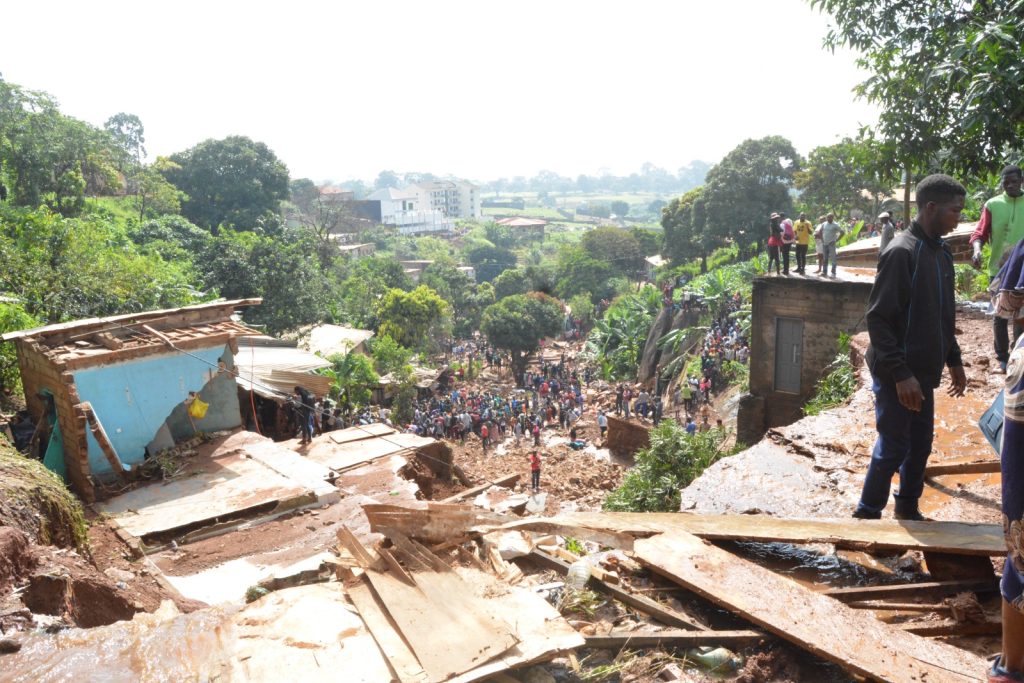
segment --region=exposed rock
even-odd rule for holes
[[[29,540],[26,534],[12,527],[2,526],[0,530],[0,595],[4,595],[22,577],[28,574],[36,565],[36,560],[30,549]]]

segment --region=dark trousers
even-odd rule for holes
[[[779,255],[780,250],[778,246],[768,246],[768,252],[769,258],[767,270],[770,274],[772,270],[772,265],[774,261],[776,273],[777,271],[778,273],[780,264]]]
[[[1002,476],[1002,506],[1004,529],[1010,530],[1006,535],[1008,550],[1001,583],[1002,597],[1017,609],[1024,611],[1024,535],[1018,531],[1024,523],[1024,391],[1024,373],[1019,370],[1015,374],[1007,376],[1005,383],[1004,424],[1002,435],[1001,466]],[[1024,352],[1024,339],[1016,345],[1018,355]]]
[[[1013,339],[1009,339],[1009,320],[1004,318],[993,317],[993,326],[994,348],[996,354],[997,360],[1001,363],[1005,365],[1009,357],[1009,351],[1011,344],[1016,342],[1024,330],[1021,325],[1014,322],[1013,327]]]
[[[796,244],[796,258],[797,266],[796,270],[801,273],[805,272],[806,262],[806,256],[808,249],[808,245],[804,244]]]
[[[540,485],[540,469],[531,470],[531,476],[532,488],[539,491]]]
[[[792,244],[784,244],[781,248],[782,256],[783,272],[788,275],[789,269],[791,250]]]
[[[900,476],[900,487],[896,499],[917,502],[923,490],[924,470],[931,451],[934,428],[934,390],[929,387],[921,387],[925,397],[920,412],[913,412],[900,405],[894,381],[881,382],[874,377],[872,388],[875,395],[875,405],[877,437],[858,508],[872,512],[881,512],[887,504],[893,475],[899,470]]]

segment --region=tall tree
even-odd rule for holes
[[[581,245],[588,255],[597,260],[607,263],[615,273],[634,278],[643,268],[644,258],[640,245],[636,238],[632,233],[616,227],[597,227],[585,233],[581,240]]]
[[[420,285],[410,292],[405,292],[399,289],[391,289],[386,292],[378,304],[377,314],[380,321],[378,334],[390,336],[402,345],[410,348],[427,350],[435,346],[434,342],[447,336],[450,324],[451,308],[435,291],[424,285]]]
[[[874,208],[880,197],[889,194],[899,179],[899,171],[887,156],[878,142],[870,139],[854,140],[847,138],[837,144],[817,147],[811,151],[804,167],[794,174],[795,187],[802,191],[801,200],[818,213],[832,212],[839,216],[846,216],[853,207]],[[870,201],[865,197],[865,193],[870,196]]]
[[[537,350],[542,339],[557,334],[561,328],[565,315],[562,304],[558,300],[538,292],[506,297],[484,310],[481,326],[481,330],[495,347],[509,351],[512,356],[512,365],[516,377],[521,377],[530,354]]]
[[[698,187],[672,200],[662,212],[661,224],[664,230],[664,254],[677,265],[696,258],[701,259],[701,272],[707,272],[706,258],[717,243],[705,237],[704,187]]]
[[[220,140],[209,139],[185,151],[172,155],[169,159],[179,166],[163,170],[165,177],[188,196],[182,207],[183,214],[195,223],[216,233],[222,225],[244,230],[254,230],[268,214],[279,215],[281,201],[288,197],[288,169],[264,143],[256,142],[245,136],[231,136]]]
[[[111,137],[119,153],[117,159],[118,170],[127,175],[131,170],[141,168],[146,155],[144,126],[138,116],[121,112],[109,118],[104,124],[104,129]]]
[[[881,111],[876,132],[887,142],[900,167],[913,172],[924,171],[941,152],[946,170],[975,173],[1000,167],[1010,147],[1017,150],[1024,131],[1024,73],[1021,69],[1021,37],[1024,33],[1024,0],[963,2],[959,0],[936,0],[927,3],[899,2],[892,0],[809,0],[811,6],[830,14],[835,24],[825,37],[825,47],[849,46],[860,53],[858,64],[872,74],[854,90],[859,96],[879,106]]]
[[[794,172],[799,170],[800,159],[791,142],[780,136],[769,136],[761,139],[748,139],[731,151],[708,172],[702,197],[706,213],[704,235],[709,250],[731,241],[738,243],[741,249],[746,249],[755,241],[767,240],[768,216],[774,211],[792,212],[792,202],[789,192],[792,186]]]

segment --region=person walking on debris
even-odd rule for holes
[[[541,461],[539,453],[536,449],[529,453],[528,457],[531,471],[531,488],[535,493],[540,491],[540,473]]]
[[[600,435],[602,439],[604,439],[608,426],[608,420],[603,409],[599,411],[597,421],[600,431]]]
[[[311,443],[313,432],[313,425],[312,421],[315,399],[313,395],[307,390],[299,386],[294,387],[293,409],[296,419],[299,424],[301,436],[301,444],[307,444]]]
[[[987,273],[994,282],[999,271],[1015,246],[1024,236],[1024,199],[1022,195],[1022,172],[1020,167],[1014,165],[1003,168],[1001,175],[1001,185],[1003,193],[985,202],[981,218],[970,238],[973,249],[972,263],[977,269],[982,269],[982,245],[990,242],[990,256],[987,264]],[[1013,326],[1014,340],[1009,337],[1009,320],[996,316],[993,321],[994,350],[1001,369],[1005,371],[1012,342],[1024,332],[1024,327],[1017,321]]]
[[[858,506],[852,516],[862,519],[879,519],[888,501],[892,477],[898,469],[900,476],[899,492],[895,496],[895,518],[907,520],[924,520],[917,505],[923,489],[924,470],[931,451],[934,428],[934,389],[940,385],[943,366],[950,368],[949,396],[960,397],[966,390],[966,378],[955,333],[954,269],[952,256],[942,237],[957,227],[966,195],[964,187],[948,175],[934,174],[918,182],[916,198],[918,213],[910,228],[896,237],[880,258],[877,275],[870,294],[866,319],[871,344],[865,357],[873,379],[877,437]]]

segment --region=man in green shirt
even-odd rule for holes
[[[990,243],[990,254],[987,270],[990,278],[994,278],[1014,247],[1024,236],[1024,200],[1022,196],[1022,172],[1019,166],[1013,165],[1004,168],[1001,174],[1002,194],[987,200],[981,218],[970,239],[973,249],[973,265],[980,269],[982,265],[982,244]],[[993,321],[994,349],[1002,370],[1006,369],[1011,343],[1009,336],[1009,320],[994,316]],[[1014,340],[1021,335],[1022,330],[1020,325],[1014,324]]]

